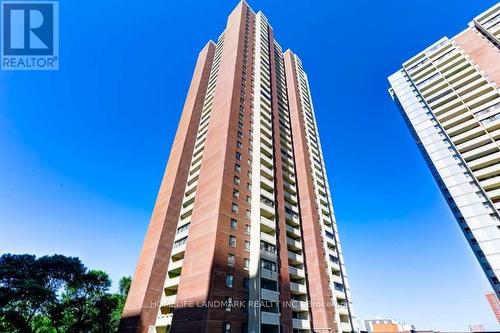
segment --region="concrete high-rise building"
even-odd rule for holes
[[[453,213],[495,292],[500,295],[500,176],[500,73],[500,3],[475,18],[465,30],[452,38],[443,38],[404,63],[401,69],[389,77],[391,95],[399,107]]]
[[[260,12],[256,13],[242,1],[229,16],[226,27],[216,43],[210,41],[200,52],[177,132],[122,317],[120,332],[326,332],[348,332],[357,331],[346,272],[307,78],[300,59],[290,51],[283,52],[266,17]]]

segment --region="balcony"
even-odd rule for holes
[[[176,274],[180,274],[182,267],[183,261],[182,259],[180,260],[174,261],[170,261],[168,268],[168,272],[171,273]]]
[[[341,322],[341,323],[340,327],[342,332],[352,332],[352,328],[350,324],[350,323]]]
[[[261,181],[261,184],[262,188],[266,189],[268,191],[274,191],[274,182],[273,182],[262,176],[260,177]]]
[[[266,289],[261,289],[261,298],[267,300],[276,301],[276,303],[279,299],[279,292]]]
[[[308,304],[306,301],[292,300],[292,309],[298,311],[308,311]]]
[[[160,314],[157,318],[156,322],[156,326],[167,326],[171,325],[173,314],[171,313],[167,314]]]
[[[274,204],[274,202],[270,201],[265,202],[262,197],[261,200],[261,211],[260,209],[261,216],[262,216],[268,219],[273,219],[275,215]],[[272,202],[272,206],[271,204]]]
[[[261,240],[273,245],[276,245],[276,240],[275,236],[273,236],[263,232],[261,232]]]
[[[300,241],[295,240],[289,237],[287,237],[287,244],[289,249],[294,250],[300,250],[302,249],[302,245]]]
[[[184,256],[185,251],[186,247],[186,243],[183,244],[173,248],[172,251],[171,256],[174,258],[183,258]]]
[[[167,296],[162,298],[161,305],[162,306],[174,306],[176,303],[176,296],[178,295],[170,295],[172,296]]]
[[[276,272],[266,269],[262,268],[264,269],[261,269],[261,277],[264,278],[271,280],[277,281],[278,280],[278,276],[277,272]]]
[[[260,230],[264,232],[270,233],[274,233],[275,231],[276,225],[274,219],[270,219],[263,216],[261,216],[261,223]]]
[[[310,323],[308,319],[293,319],[293,329],[310,329]]]
[[[307,287],[303,284],[296,283],[292,282],[290,282],[290,289],[292,293],[302,294],[306,294],[307,292]]]
[[[284,196],[286,201],[289,203],[294,205],[297,204],[297,196],[292,194],[287,191],[284,191]]]
[[[180,280],[180,276],[176,276],[178,277],[171,278],[167,278],[165,284],[165,289],[167,289],[176,290]]]
[[[304,262],[303,260],[303,256],[299,254],[293,253],[295,252],[288,251],[288,257],[289,261],[292,265],[295,264],[303,264]]]
[[[261,314],[261,320],[262,324],[273,325],[279,325],[279,314],[262,311]]]
[[[268,179],[272,181],[273,179],[273,170],[271,168],[264,164],[261,164],[261,175]]]
[[[301,237],[301,233],[299,228],[297,227],[293,227],[289,225],[287,225],[286,228],[287,234],[293,238],[297,238]]]
[[[299,269],[292,266],[289,266],[289,274],[294,278],[303,278],[305,277],[305,273],[303,269]]]
[[[268,167],[269,168],[273,168],[273,160],[265,155],[261,155],[261,159],[262,165],[264,165]]]

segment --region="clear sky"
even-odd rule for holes
[[[60,71],[56,72],[0,72],[0,252],[47,254],[59,253],[80,257],[87,266],[108,271],[115,282],[122,276],[133,273],[187,91],[198,52],[209,39],[217,39],[236,1],[148,1],[89,0],[85,1],[61,1]],[[424,328],[467,331],[469,323],[482,323],[491,329],[499,329],[483,294],[490,288],[435,183],[398,111],[388,95],[386,77],[398,69],[401,63],[445,35],[451,36],[464,29],[472,18],[494,4],[495,0],[327,1],[254,0],[249,5],[255,10],[262,10],[269,19],[283,48],[290,48],[301,57],[309,77],[356,311],[359,319],[382,315]]]

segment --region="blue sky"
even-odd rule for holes
[[[208,39],[216,39],[236,1],[205,2],[89,0],[85,1],[61,1],[60,71],[56,72],[0,72],[0,252],[47,254],[58,253],[81,257],[87,266],[108,271],[114,280],[133,273],[198,53]],[[402,62],[445,35],[451,36],[461,31],[474,16],[494,4],[495,0],[415,1],[330,1],[316,2],[283,0],[263,1],[250,1],[253,10],[262,10],[269,19],[283,48],[290,48],[301,57],[309,77],[356,311],[359,319],[382,314],[424,328],[466,331],[468,323],[482,323],[491,329],[499,328],[483,294],[490,288],[453,218],[398,111],[388,96],[386,77],[398,69]]]

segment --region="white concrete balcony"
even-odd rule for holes
[[[274,191],[274,182],[273,182],[266,178],[262,176],[261,177],[261,183],[262,187],[268,191]]]
[[[471,169],[476,170],[485,166],[489,164],[492,164],[500,162],[500,152],[496,152],[496,153],[491,154],[477,159],[470,162],[468,164]]]
[[[185,251],[186,247],[186,243],[183,244],[172,249],[172,251],[171,256],[175,258],[179,258],[184,256]]]
[[[274,218],[275,214],[274,202],[271,201],[267,199],[262,199],[261,197],[261,205],[260,203],[261,211],[261,216],[262,216],[269,219]]]
[[[273,176],[274,174],[273,170],[264,164],[261,164],[261,175],[268,179],[272,181],[273,180]]]
[[[264,269],[261,269],[261,277],[264,278],[271,280],[277,281],[278,277],[278,273],[267,269],[262,268]]]
[[[162,298],[161,302],[161,306],[174,306],[176,303],[176,295],[172,295],[170,296],[166,296]]]
[[[288,191],[284,191],[284,196],[286,201],[291,204],[296,205],[297,203],[297,196],[289,193]]]
[[[299,226],[299,220],[298,216],[290,214],[291,213],[285,212],[285,218],[288,224],[289,224],[293,226]]]
[[[279,292],[266,289],[261,289],[261,298],[266,300],[277,301],[279,300]]]
[[[300,294],[305,294],[307,293],[307,289],[306,285],[292,282],[290,282],[290,289],[293,293]]]
[[[261,249],[261,258],[277,262],[277,254],[273,252],[271,252]]]
[[[334,288],[332,288],[332,290],[333,296],[337,298],[338,299],[345,299],[345,292],[343,291],[338,290]]]
[[[172,321],[173,314],[162,314],[158,316],[156,322],[156,326],[167,326],[171,325]]]
[[[168,271],[172,271],[177,270],[181,268],[182,268],[183,261],[182,259],[180,260],[174,261],[170,261],[168,268]]]
[[[301,264],[304,262],[303,257],[302,255],[289,251],[288,252],[288,258],[290,263],[295,264]]]
[[[500,182],[500,176],[498,176],[482,181],[480,181],[481,186],[487,190],[490,188],[494,187],[498,187],[498,185]]]
[[[305,277],[305,273],[303,269],[299,269],[292,266],[289,266],[289,274],[294,278],[303,278]]]
[[[262,154],[261,157],[261,159],[262,165],[268,166],[267,167],[272,169],[273,167],[273,160],[265,155]]]
[[[287,232],[294,235],[298,237],[301,237],[301,233],[299,228],[290,226],[291,225],[287,225],[286,228]]]
[[[174,241],[180,240],[181,239],[187,236],[188,236],[189,230],[190,229],[186,229],[186,230],[179,232],[175,235]]]
[[[193,206],[194,206],[194,202],[192,203],[186,207],[182,208],[180,214],[180,219],[183,220],[192,214]]]
[[[164,285],[165,289],[177,289],[178,286],[180,281],[180,276],[176,276],[178,277],[170,278],[167,277],[167,278]]]
[[[279,325],[279,314],[262,311],[261,314],[261,320],[262,324],[273,325]]]
[[[300,250],[302,249],[302,245],[300,241],[292,239],[293,238],[287,237],[287,243],[290,249],[295,250]]]
[[[292,309],[298,311],[308,311],[308,304],[306,301],[292,300],[291,301],[292,305]]]
[[[352,332],[352,328],[350,323],[341,322],[340,324],[340,328],[342,332]]]
[[[285,189],[291,194],[295,195],[297,193],[296,190],[295,186],[285,180],[284,179],[283,184]]]
[[[261,232],[261,240],[273,245],[276,245],[276,237],[263,232]]]
[[[490,143],[474,149],[462,154],[462,157],[467,160],[480,157],[492,152],[497,151],[498,151],[498,146],[494,143]]]
[[[347,306],[343,306],[339,305],[336,309],[336,310],[339,314],[340,315],[349,315],[349,312]]]
[[[270,232],[275,232],[276,226],[274,219],[270,219],[263,216],[261,216],[261,231]]]
[[[340,271],[340,267],[339,263],[336,263],[332,261],[330,261],[330,264],[333,272],[338,272]]]
[[[343,282],[341,276],[340,276],[333,274],[332,275],[332,282],[336,282],[342,284],[343,284]]]
[[[311,328],[310,323],[308,319],[293,319],[293,328],[296,329],[309,329]]]

